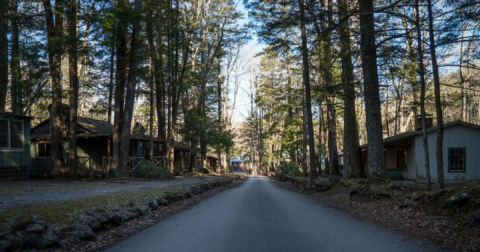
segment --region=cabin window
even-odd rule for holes
[[[466,168],[466,148],[449,148],[449,172],[465,172]]]
[[[24,132],[23,123],[24,122],[20,121],[0,120],[0,149],[24,149]]]
[[[37,156],[37,158],[50,158],[50,154],[51,144],[48,142],[41,142],[36,144]]]

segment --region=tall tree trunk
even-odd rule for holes
[[[418,66],[418,71],[420,78],[420,100],[421,118],[423,141],[424,154],[425,166],[426,177],[427,183],[427,187],[430,191],[431,187],[431,180],[430,169],[429,156],[428,139],[428,135],[426,125],[425,99],[425,91],[426,87],[425,78],[425,69],[423,59],[424,61],[423,50],[423,45],[420,21],[419,0],[416,0],[415,3],[416,15],[417,13],[416,21],[416,25],[418,48],[418,54],[419,58],[418,61],[419,68]]]
[[[10,67],[11,75],[11,98],[12,112],[16,114],[23,114],[23,104],[22,100],[23,96],[23,86],[21,80],[20,52],[19,30],[18,17],[18,0],[11,0],[11,21],[12,37],[11,56],[10,58],[11,62]]]
[[[307,39],[306,20],[304,0],[299,0],[300,6],[300,22],[302,50],[303,80],[305,91],[305,102],[307,118],[309,149],[310,169],[309,173],[310,177],[310,180],[312,180],[316,177],[315,160],[315,150],[313,128],[312,114],[311,101],[311,95],[310,76],[309,65],[308,52]]]
[[[382,178],[386,176],[385,171],[385,163],[383,137],[381,115],[378,74],[377,65],[377,57],[375,39],[375,32],[374,15],[373,0],[359,0],[360,22],[361,39],[360,44],[364,85],[364,95],[366,115],[366,124],[368,144],[368,178],[377,177]]]
[[[305,176],[307,176],[309,172],[308,165],[308,123],[306,107],[305,94],[305,88],[303,88],[302,101],[302,150],[303,150],[301,162],[302,168],[302,170]]]
[[[333,22],[332,0],[323,0],[322,3],[323,11],[322,32],[323,33],[322,40],[322,46],[321,50],[323,53],[322,62],[320,63],[325,81],[325,86],[327,91],[327,95],[326,99],[327,105],[328,143],[328,150],[329,172],[331,174],[338,174],[338,154],[337,143],[336,122],[335,99],[335,88],[333,87],[332,60],[332,42],[331,44],[332,34],[329,27]]]
[[[6,6],[8,6],[8,0],[0,0],[0,6],[5,6],[5,7],[0,8],[0,111],[5,111],[6,107],[7,94],[8,80],[8,40],[7,36],[8,26],[8,9]]]
[[[130,144],[131,131],[131,127],[134,109],[136,92],[138,62],[138,58],[140,39],[140,35],[141,23],[138,17],[133,23],[131,43],[130,52],[130,60],[129,65],[128,80],[126,88],[126,95],[123,122],[121,133],[120,149],[123,154],[121,158],[122,167],[127,168],[128,156]],[[142,0],[135,0],[135,4],[134,11],[139,14],[141,10],[142,6]]]
[[[113,100],[114,86],[113,81],[114,83],[114,75],[115,67],[114,69],[115,53],[115,42],[113,42],[111,46],[110,65],[109,89],[108,98],[107,119],[108,123],[112,123],[112,117],[111,119],[112,114]],[[111,172],[112,166],[112,159],[110,158],[112,153],[111,154],[112,150],[111,146],[112,144],[112,139],[108,137],[107,144],[107,166],[107,173]]]
[[[52,105],[50,109],[50,119],[52,140],[51,145],[52,171],[52,175],[57,176],[65,176],[68,172],[63,157],[62,115],[62,94],[61,71],[61,58],[63,51],[63,25],[64,1],[60,0],[55,0],[55,19],[50,1],[51,0],[45,0],[44,5],[47,28],[48,48],[50,72],[52,83]]]
[[[428,6],[429,33],[430,45],[430,51],[432,63],[432,69],[434,80],[434,88],[435,104],[437,120],[437,130],[436,149],[437,171],[437,176],[439,188],[443,189],[445,187],[444,182],[443,154],[443,130],[444,130],[441,98],[440,89],[440,81],[437,61],[436,56],[436,48],[434,35],[432,3],[431,0],[427,0]]]
[[[147,40],[149,48],[150,68],[149,85],[150,89],[149,98],[150,102],[150,106],[149,117],[150,117],[149,124],[150,146],[149,151],[149,159],[153,162],[154,151],[153,144],[153,139],[154,105],[154,94],[155,90],[156,64],[157,63],[156,56],[156,50],[154,42],[153,33],[153,25],[152,23],[153,19],[153,15],[151,11],[151,7],[149,8],[147,12],[146,26]]]
[[[127,44],[127,25],[125,20],[126,18],[126,5],[125,0],[117,0],[116,17],[116,71],[116,80],[114,100],[115,100],[114,111],[114,120],[112,142],[113,147],[112,149],[113,153],[112,168],[116,177],[123,177],[125,168],[120,160],[123,160],[123,155],[128,155],[128,153],[122,153],[120,148],[121,136],[124,114],[123,115],[124,107],[124,91],[126,83],[126,66]]]
[[[70,86],[69,95],[70,93],[69,102],[69,143],[68,164],[75,177],[75,175],[77,168],[77,146],[76,142],[77,138],[77,117],[78,95],[77,49],[77,32],[76,27],[77,23],[76,0],[68,0],[68,36],[68,42],[69,68]]]
[[[361,177],[365,176],[363,168],[361,153],[358,136],[358,126],[355,107],[355,87],[351,47],[349,21],[348,0],[339,0],[339,16],[340,22],[339,33],[341,48],[342,79],[344,90],[344,163],[344,171],[355,177]]]
[[[223,79],[221,74],[222,72],[221,56],[220,52],[217,56],[217,111],[217,115],[218,131],[220,132],[224,130],[226,123],[224,119],[223,104],[222,93],[223,95]],[[220,145],[217,150],[217,154],[219,158],[220,167],[219,168],[221,173],[226,172],[228,172],[228,165],[226,161],[225,148],[223,145]]]

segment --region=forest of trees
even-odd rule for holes
[[[243,45],[247,43],[247,31],[237,23],[242,16],[237,9],[238,2],[227,0],[164,1],[150,0],[86,1],[71,0],[39,1],[1,0],[0,5],[0,110],[10,110],[15,114],[34,115],[35,123],[50,117],[52,137],[52,173],[56,176],[67,176],[75,169],[74,162],[66,162],[67,158],[75,159],[75,140],[77,115],[112,122],[114,126],[112,142],[114,176],[124,176],[132,126],[135,121],[145,125],[147,133],[166,142],[166,164],[173,170],[173,142],[178,141],[190,144],[193,153],[200,153],[201,159],[206,160],[207,149],[224,157],[233,145],[230,126],[234,107],[228,102],[229,90],[234,90],[235,74],[225,73],[239,66],[235,61]],[[62,136],[62,103],[69,105],[69,136]],[[62,157],[62,139],[69,138],[69,157]]]
[[[62,136],[62,102],[69,105],[69,125],[75,125],[78,115],[112,122],[114,126],[112,145],[114,175],[120,177],[124,175],[133,121],[145,124],[148,134],[166,142],[166,165],[173,171],[173,142],[178,141],[190,144],[193,167],[197,152],[203,161],[209,151],[220,156],[222,171],[226,169],[228,155],[247,156],[260,173],[290,166],[314,178],[320,170],[321,159],[326,156],[326,173],[339,174],[338,150],[348,153],[350,167],[345,176],[380,178],[385,176],[383,138],[414,129],[416,115],[433,115],[438,126],[437,143],[437,158],[441,159],[442,123],[458,119],[480,125],[479,49],[480,3],[473,0],[401,0],[397,1],[345,0],[119,0],[110,1],[60,0],[31,1],[0,0],[0,110],[10,110],[14,113],[35,116],[35,121],[50,118],[52,137],[52,174],[58,176],[67,176],[74,170],[75,148],[76,127],[70,127],[68,136]],[[237,104],[237,95],[243,76],[247,76],[250,98],[248,115],[239,132],[232,132],[232,116]],[[255,63],[248,62],[245,47],[253,34],[266,46]],[[368,164],[363,165],[360,146],[368,143]],[[61,146],[63,139],[69,137],[68,157],[62,157]],[[235,134],[244,142],[234,147],[233,140]],[[251,23],[245,24],[243,11],[248,12]]]
[[[479,124],[479,84],[480,2],[467,0],[455,1],[444,0],[432,1],[407,0],[378,2],[369,0],[282,0],[278,1],[260,0],[244,1],[253,20],[251,27],[267,46],[262,55],[257,72],[253,78],[255,108],[251,111],[244,134],[246,138],[256,138],[258,149],[254,151],[262,171],[280,166],[290,169],[291,165],[282,162],[286,157],[300,166],[299,172],[310,173],[320,170],[321,159],[326,158],[325,172],[338,175],[338,151],[348,153],[350,166],[343,176],[381,178],[385,176],[383,138],[415,129],[415,116],[432,116],[437,126],[437,146],[430,146],[441,160],[442,137],[443,123],[456,120]],[[360,146],[368,143],[368,164],[363,165]],[[443,167],[430,167],[439,170],[439,183],[442,188]],[[311,156],[311,146],[315,149],[313,162]],[[314,128],[314,137],[307,129]],[[307,111],[311,103],[312,115]],[[308,120],[313,115],[313,125]]]

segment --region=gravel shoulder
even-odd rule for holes
[[[109,194],[122,192],[135,191],[154,189],[163,189],[183,187],[198,183],[215,181],[223,179],[231,175],[214,176],[216,175],[204,175],[206,176],[184,177],[178,177],[174,180],[168,181],[152,181],[140,179],[116,179],[97,181],[55,181],[51,180],[45,181],[9,181],[0,183],[0,212],[21,207],[39,204],[52,203],[59,203],[75,199]]]

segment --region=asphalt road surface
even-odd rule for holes
[[[252,176],[240,186],[223,192],[214,196],[183,212],[173,216],[151,227],[140,232],[108,249],[107,251],[159,251],[178,252],[203,251],[207,252],[256,251],[294,251],[345,252],[352,251],[407,252],[442,251],[431,243],[402,235],[370,223],[355,219],[349,214],[329,208],[304,195],[276,187],[268,178],[257,176]]]

